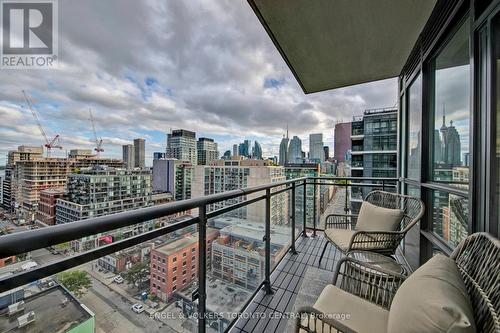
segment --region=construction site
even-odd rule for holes
[[[29,223],[34,221],[37,213],[41,192],[50,189],[64,192],[69,174],[79,172],[83,169],[99,165],[103,165],[114,168],[123,168],[124,164],[121,159],[116,159],[101,157],[101,153],[104,152],[103,140],[97,136],[94,117],[89,107],[89,118],[95,145],[93,149],[72,149],[66,152],[65,157],[52,157],[52,150],[62,150],[60,134],[56,134],[52,137],[48,136],[41,123],[33,103],[27,93],[23,89],[22,94],[42,137],[43,145],[37,146],[22,145],[8,153],[3,184],[3,198],[2,205],[4,209],[10,216],[10,221],[19,224]],[[48,215],[44,219],[50,223],[52,216]]]

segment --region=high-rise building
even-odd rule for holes
[[[310,134],[309,137],[309,159],[311,162],[318,163],[322,163],[325,159],[324,151],[323,134],[321,133],[317,133],[315,134]]]
[[[284,166],[284,170],[287,181],[288,180],[305,177],[320,177],[320,164],[316,163],[291,163]],[[313,226],[314,199],[314,186],[307,186],[306,193],[306,222],[308,226]],[[301,188],[296,190],[296,212],[295,216],[296,220],[296,225],[301,225],[303,222],[303,201],[304,189]]]
[[[196,136],[195,132],[190,131],[181,129],[171,131],[167,136],[167,148],[166,150],[167,158],[174,158],[183,161],[190,162],[193,166],[197,164],[197,149]]]
[[[351,148],[351,135],[355,135],[351,133],[351,122],[347,123],[339,123],[335,125],[334,142],[334,159],[339,162],[344,162],[346,158],[347,153]]]
[[[191,185],[193,174],[193,167],[189,162],[172,159],[163,159],[159,160],[153,160],[153,191],[158,192],[171,192],[175,200],[183,200],[191,198]]]
[[[460,136],[455,126],[453,126],[453,121],[450,121],[450,126],[446,126],[445,121],[445,116],[443,116],[443,123],[440,129],[441,136],[442,150],[442,163],[446,165],[451,168],[457,167],[461,167],[461,149]]]
[[[136,209],[151,205],[152,189],[151,183],[152,179],[151,170],[128,170],[94,166],[96,167],[79,170],[81,173],[69,174],[67,184],[67,194],[65,199],[57,199],[56,208],[56,224],[68,223],[84,219],[112,214],[118,212]],[[88,250],[96,247],[103,243],[109,243],[136,234],[151,230],[154,226],[153,222],[144,222],[134,226],[120,228],[104,234],[99,234],[72,241],[71,248],[76,251]]]
[[[250,152],[250,141],[248,140],[244,140],[244,142],[239,144],[238,147],[238,155],[240,156],[247,157],[247,158],[251,157]]]
[[[324,155],[324,159],[327,160],[328,160],[330,156],[329,155],[329,146],[325,146],[323,147]]]
[[[230,150],[226,150],[223,155],[222,158],[223,159],[227,160],[231,158],[231,152]]]
[[[135,166],[134,157],[134,145],[130,144],[126,144],[128,145],[122,145],[122,159],[127,169],[131,169]]]
[[[293,136],[293,137],[290,141],[288,149],[288,163],[294,164],[301,163],[303,162],[302,151],[302,142],[300,138],[296,136]]]
[[[16,163],[20,161],[30,160],[36,157],[42,157],[43,153],[43,146],[19,146],[17,150],[8,152],[7,157],[7,162],[2,187],[2,203],[5,210],[14,211],[16,205],[19,201],[20,193],[21,189],[18,186],[17,178],[19,177],[17,168],[16,167]]]
[[[238,156],[238,146],[239,145],[235,144],[233,146],[232,152],[232,156]]]
[[[135,139],[134,140],[134,166],[137,167],[141,168],[145,167],[145,139],[139,138]]]
[[[214,141],[214,140],[210,138],[205,138],[203,137],[198,139],[197,144],[197,165],[205,165],[209,164],[213,160],[219,159],[218,145]]]
[[[255,140],[254,145],[252,148],[252,158],[255,159],[259,159],[259,160],[263,158],[262,155],[262,148],[260,144],[256,141]]]
[[[283,166],[284,165],[288,162],[288,145],[289,141],[288,134],[287,132],[287,136],[283,136],[283,137],[280,143],[279,150],[279,165]]]
[[[270,160],[262,160],[244,159],[240,156],[239,159],[213,161],[209,166],[197,166],[195,169],[192,191],[193,191],[193,198],[213,194],[220,193],[232,190],[261,185],[285,180],[283,167],[279,166],[274,166]],[[287,201],[288,193],[282,193],[271,198],[271,223],[278,225],[288,223],[287,213],[288,209]],[[258,202],[230,212],[226,214],[234,217],[251,219],[254,221],[265,221],[265,201],[258,201]],[[213,211],[257,196],[251,193],[246,199],[244,196],[209,205],[208,210]]]
[[[366,177],[370,178],[385,177],[393,178],[397,176],[397,109],[391,108],[365,110],[362,117],[354,117],[352,124],[352,153],[351,176],[356,177]],[[354,212],[358,211],[363,199],[372,189],[368,187],[353,187],[351,193],[351,208]]]

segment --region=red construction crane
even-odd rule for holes
[[[93,149],[97,152],[97,156],[99,156],[101,152],[104,152],[104,148],[103,150],[102,145],[103,141],[102,138],[98,138],[96,133],[95,124],[94,118],[90,107],[89,109],[90,119],[92,126],[94,137],[95,143],[96,141],[96,147]]]
[[[31,101],[24,90],[22,90],[23,95],[30,110],[36,122],[43,137],[45,141],[44,145],[47,149],[47,156],[51,156],[51,150],[54,148],[62,149],[62,146],[60,144],[60,135],[56,134],[54,138],[50,140],[49,139],[46,134],[41,124],[37,114],[31,102]]]

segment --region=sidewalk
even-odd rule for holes
[[[113,278],[114,274],[110,277],[103,276],[100,272],[90,269],[87,268],[87,272],[95,279],[112,290],[117,293],[121,296],[126,299],[132,304],[138,303],[139,301],[131,296],[124,290],[117,285],[117,284],[113,282]],[[146,306],[145,303],[144,306]]]

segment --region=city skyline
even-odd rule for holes
[[[63,151],[54,151],[55,156],[73,148],[93,148],[94,142],[88,118],[88,107],[92,108],[96,124],[97,135],[103,139],[104,156],[120,158],[123,145],[138,137],[146,139],[146,164],[151,165],[153,151],[163,150],[169,128],[186,128],[218,142],[220,152],[231,150],[232,144],[247,139],[261,143],[264,157],[278,155],[279,143],[284,132],[283,119],[288,119],[290,134],[302,138],[304,147],[308,147],[307,137],[308,133],[323,133],[325,142],[333,146],[333,127],[336,122],[351,118],[352,113],[361,113],[364,109],[395,104],[397,85],[394,79],[309,95],[301,95],[299,86],[246,3],[227,2],[213,3],[141,3],[131,2],[118,14],[113,8],[118,5],[112,1],[106,3],[90,1],[81,2],[69,0],[60,4],[60,68],[48,71],[25,71],[16,73],[16,80],[12,80],[12,72],[0,77],[0,115],[4,121],[0,125],[0,165],[4,165],[7,151],[15,149],[19,144],[40,145],[43,141],[35,122],[25,104],[21,90],[26,90],[32,100],[48,135],[60,134]],[[90,34],[76,27],[87,25],[111,35]],[[92,9],[97,4],[107,16],[106,23]],[[142,16],[151,17],[152,26],[139,23]],[[194,22],[186,29],[185,21]],[[197,59],[191,59],[190,54],[196,54]],[[131,44],[135,39],[140,45]]]

